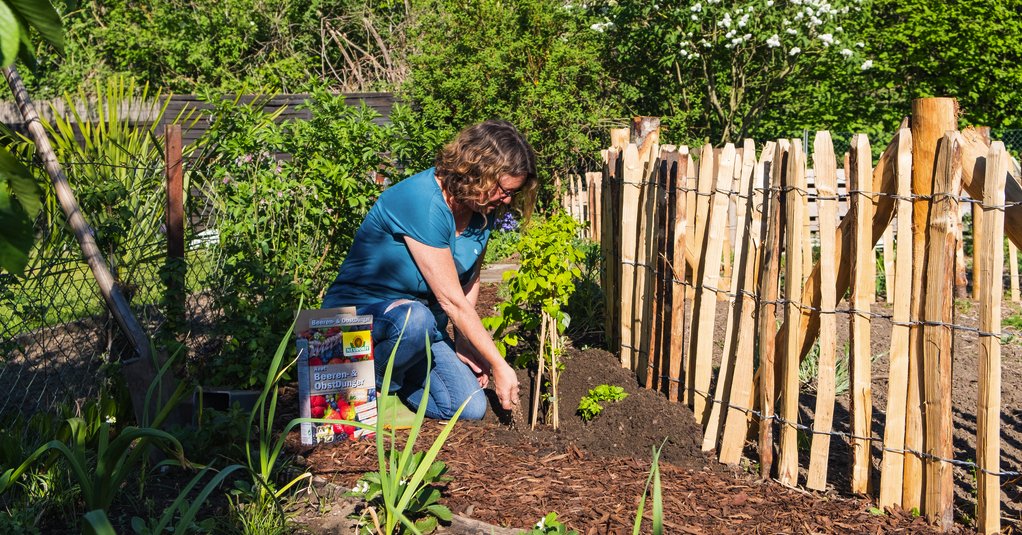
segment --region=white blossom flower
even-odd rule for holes
[[[699,19],[699,18],[696,14],[692,14],[691,16],[691,20],[694,21],[698,21]]]
[[[834,43],[833,35],[828,33],[824,33],[826,34],[821,34],[817,37],[824,43],[825,46],[828,46]]]
[[[703,38],[700,42],[700,44],[702,44],[704,48],[708,48],[707,49],[712,47],[712,45],[708,40],[704,39]]]
[[[693,52],[690,57],[694,59],[700,57],[700,54],[697,52]]]
[[[780,40],[778,34],[773,34],[768,40],[767,38],[766,44],[771,48],[775,48],[780,46]]]
[[[730,28],[732,21],[730,14],[731,13],[725,13],[723,19],[718,22],[717,24],[718,26],[722,26],[728,28]]]
[[[798,34],[798,30],[794,28],[788,28],[784,31],[789,34],[792,35],[796,35]]]
[[[690,9],[693,12],[699,12],[703,9],[701,3],[697,2],[697,3],[691,6]]]
[[[859,48],[864,48],[864,46],[865,46],[863,42],[859,42],[855,43],[855,46]]]
[[[800,53],[801,51],[802,50],[798,47],[792,47],[794,48],[790,49],[789,54],[790,56],[794,56]]]
[[[748,33],[747,33],[743,35],[742,38],[745,41],[749,41],[752,37],[752,35]]]
[[[774,4],[774,0],[767,0],[766,5],[768,7],[772,7]]]
[[[738,27],[740,28],[744,28],[747,24],[749,19],[749,15],[745,14],[739,19],[738,23]]]
[[[854,54],[852,50],[845,48],[840,51],[840,54],[846,58],[849,58]]]
[[[797,12],[793,20],[800,21],[804,18],[804,14],[803,12]]]
[[[865,71],[871,69],[873,66],[873,61],[871,60],[865,60],[861,66],[861,70]]]
[[[822,25],[823,21],[817,17],[813,16],[810,20],[811,25],[816,26]]]
[[[725,34],[725,39],[730,39],[736,35],[737,31],[737,30],[732,29]]]
[[[842,33],[843,31],[843,30],[842,26],[837,26],[834,31],[836,32],[834,33]]]

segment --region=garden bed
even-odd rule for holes
[[[637,386],[632,373],[622,369],[615,357],[600,349],[578,349],[568,346],[561,386],[561,429],[555,432],[543,425],[533,431],[520,417],[510,420],[491,413],[481,422],[459,422],[438,457],[449,465],[452,480],[445,489],[444,501],[455,514],[496,525],[526,528],[553,510],[565,524],[584,533],[629,533],[651,464],[651,449],[664,443],[661,465],[666,531],[670,533],[822,533],[841,532],[874,533],[926,533],[931,531],[922,520],[899,514],[874,515],[869,500],[850,498],[838,492],[810,493],[762,481],[746,470],[730,470],[700,451],[701,434],[688,408]],[[351,488],[363,473],[375,469],[376,457],[373,444],[335,444],[308,450],[301,461],[318,476],[341,488]],[[605,410],[588,425],[572,414],[581,396],[593,387],[604,383],[622,386],[630,396],[619,402],[605,403]],[[342,532],[352,526],[325,512],[309,510],[300,520],[311,532]],[[480,313],[488,313],[496,299],[496,286],[485,285],[480,304]],[[435,437],[441,427],[439,422],[427,422],[422,443]],[[335,511],[350,511],[350,503],[333,496]],[[522,407],[528,408],[527,389],[522,389]],[[520,371],[523,386],[531,380]]]

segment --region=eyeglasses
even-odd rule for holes
[[[512,190],[510,191],[506,189],[497,181],[496,185],[501,194],[499,201],[502,202],[513,197],[513,195],[518,191]]]

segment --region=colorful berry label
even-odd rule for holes
[[[377,418],[375,376],[371,335],[372,317],[368,315],[359,316],[346,314],[341,309],[301,310],[296,323],[300,414],[303,418],[324,419],[330,421],[321,423],[302,423],[301,428],[302,444],[312,444],[342,441],[355,441],[373,436],[373,430],[362,426],[374,426]]]

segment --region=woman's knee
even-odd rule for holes
[[[452,419],[463,403],[464,407],[458,419],[469,420],[480,420],[484,417],[487,406],[487,402],[485,394],[482,389],[477,389],[465,399],[458,400],[454,399],[449,407],[437,407],[440,414],[438,417],[442,419]]]
[[[395,302],[388,307],[385,312],[390,318],[396,331],[392,334],[395,340],[399,335],[403,343],[424,343],[426,337],[431,337],[436,328],[436,318],[428,307],[417,301],[404,300]]]

